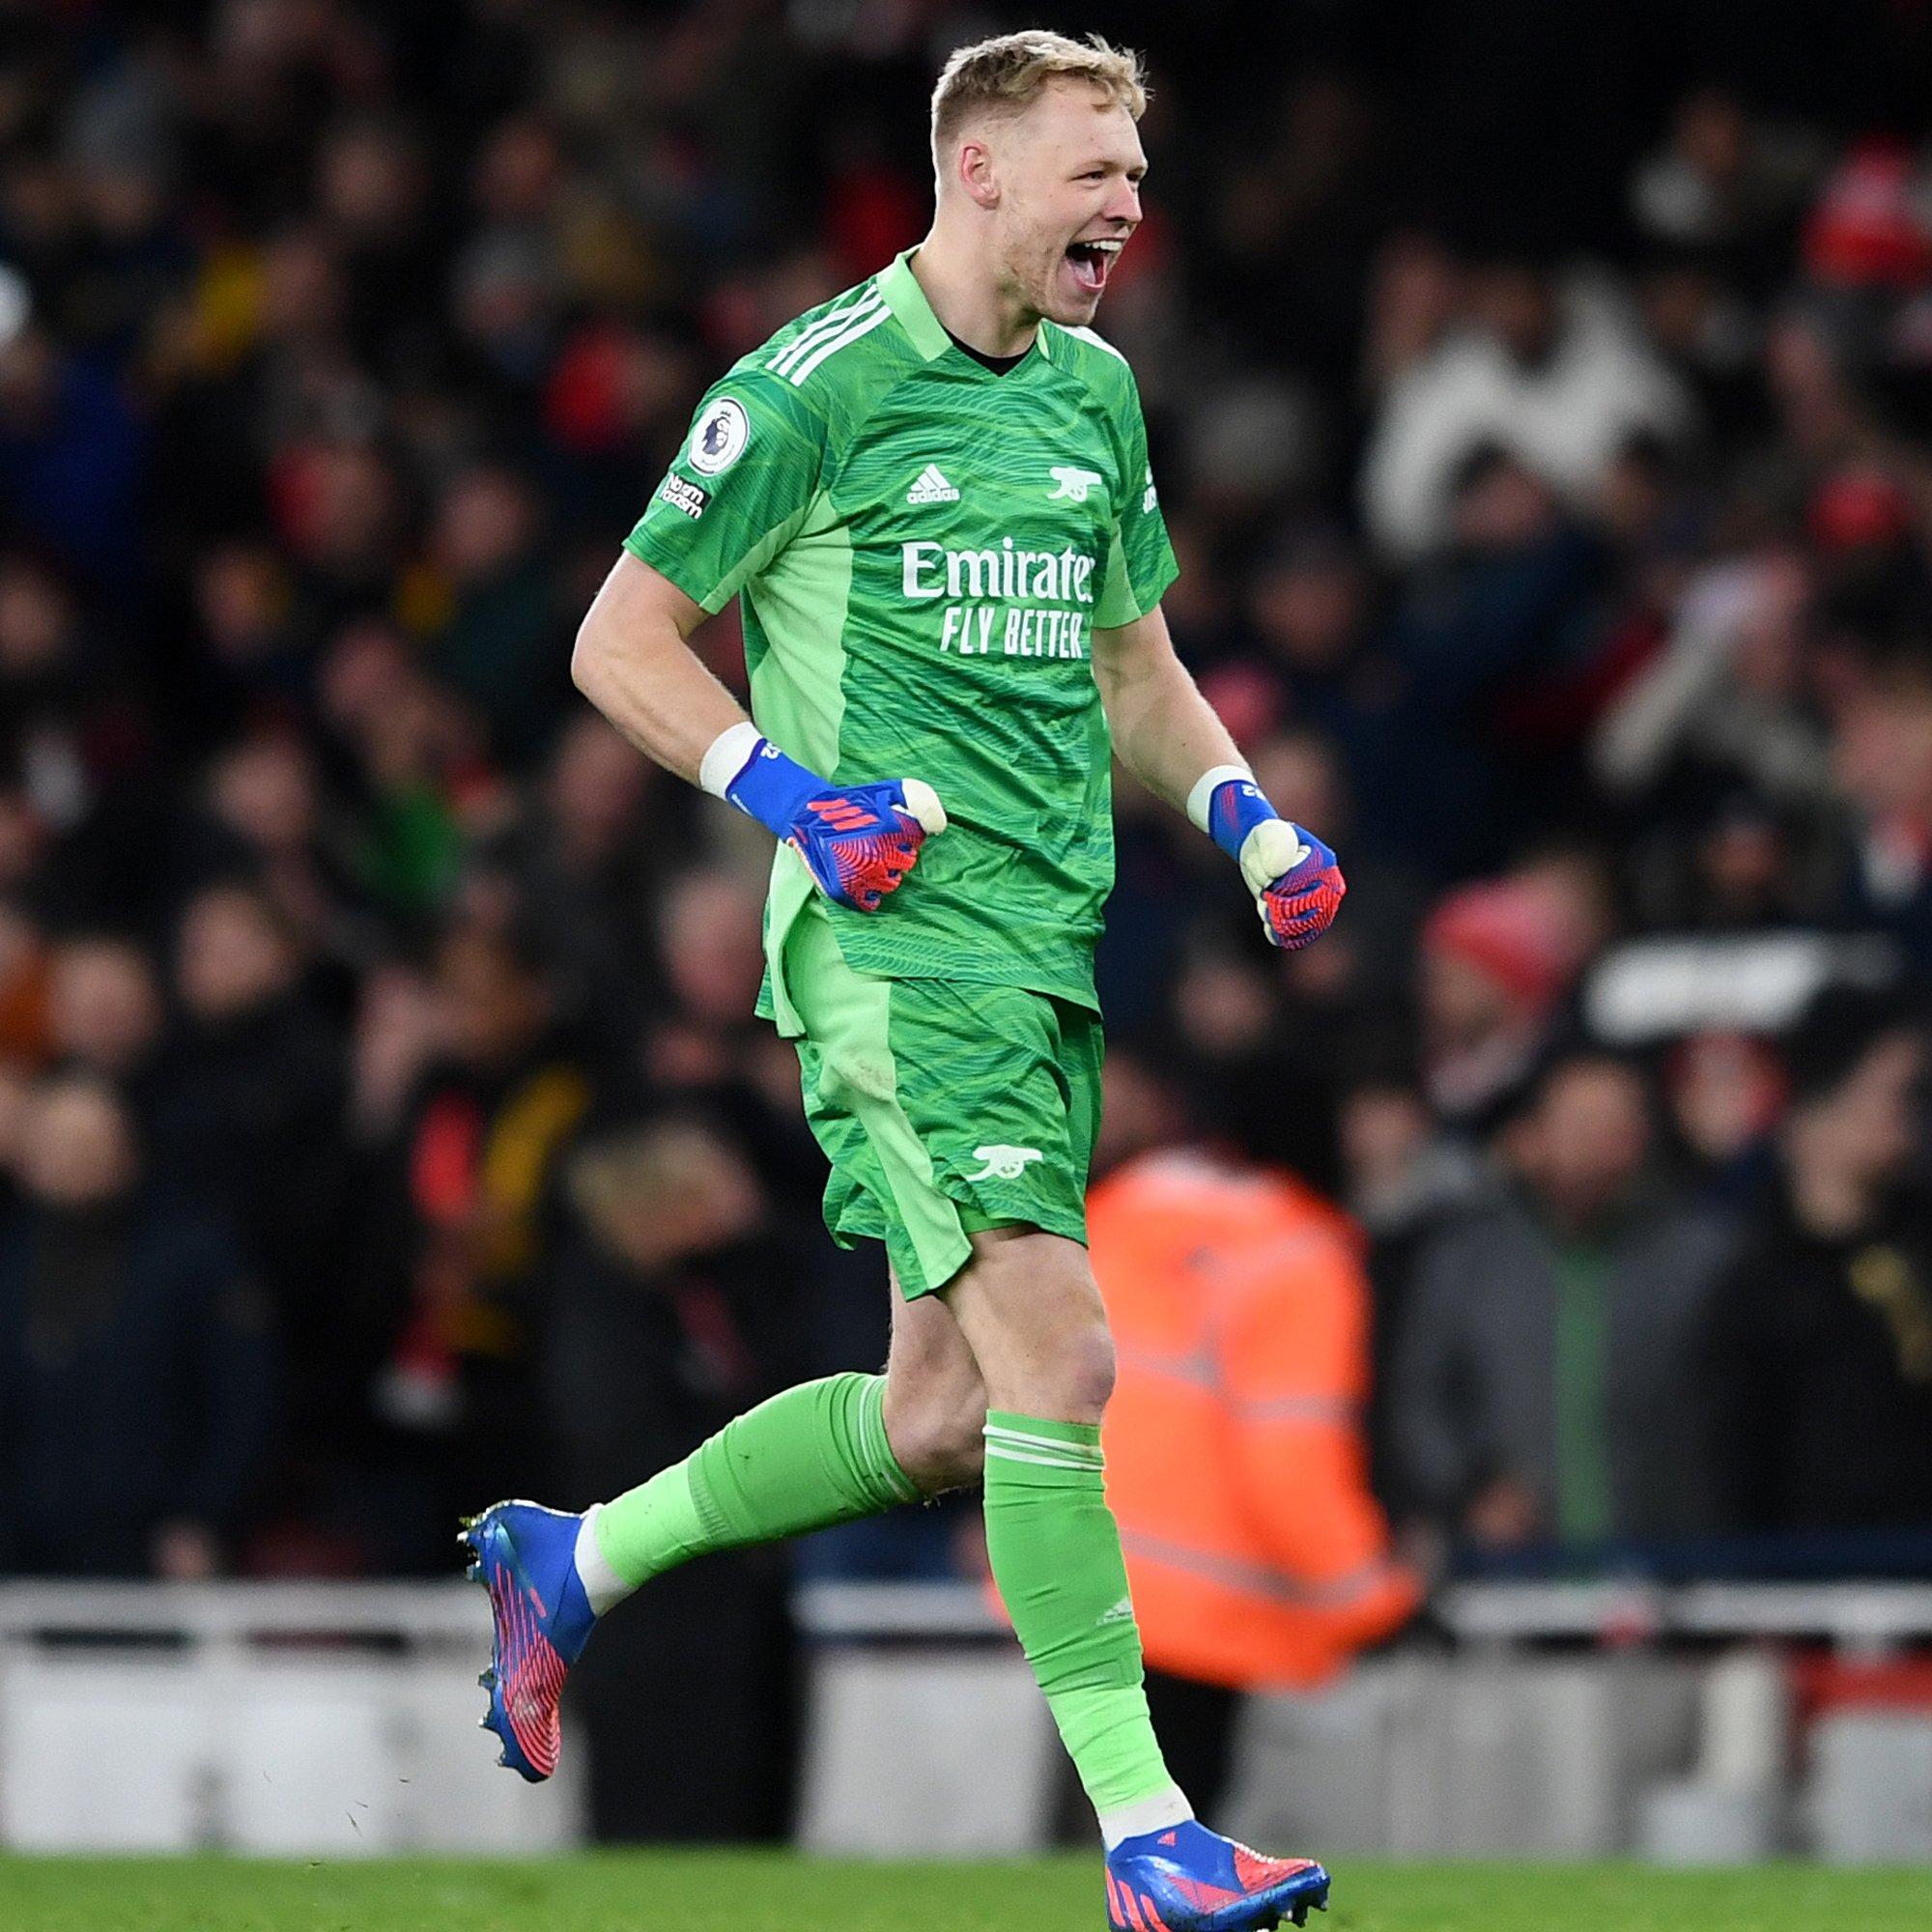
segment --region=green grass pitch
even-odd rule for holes
[[[398,1861],[326,1864],[228,1860],[0,1859],[0,1923],[9,1932],[1100,1932],[1106,1922],[1095,1861],[1077,1857],[1012,1864],[856,1864],[785,1856],[634,1852],[530,1861]],[[1864,1932],[1924,1932],[1932,1923],[1932,1869],[1845,1872],[1786,1865],[1722,1872],[1669,1873],[1631,1866],[1408,1865],[1350,1861],[1339,1866],[1332,1913],[1310,1921],[1326,1932],[1780,1932],[1792,1925],[1839,1925]]]

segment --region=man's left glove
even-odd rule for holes
[[[1334,852],[1310,833],[1280,817],[1250,777],[1230,776],[1211,788],[1207,807],[1207,828],[1215,840],[1239,865],[1271,945],[1295,951],[1313,942],[1331,925],[1347,888]]]

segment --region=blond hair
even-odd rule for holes
[[[1058,79],[1092,83],[1138,122],[1145,110],[1147,96],[1143,64],[1137,51],[1116,48],[1095,34],[1081,42],[1045,30],[1027,30],[991,38],[954,50],[941,71],[932,96],[932,141],[935,158],[970,119],[980,114],[1015,114],[1029,107]]]

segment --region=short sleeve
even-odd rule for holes
[[[679,586],[709,612],[721,610],[787,542],[814,499],[824,469],[826,433],[823,420],[795,387],[761,369],[740,364],[711,388],[694,414],[690,433],[623,547]]]
[[[1149,455],[1146,427],[1137,387],[1129,371],[1122,367],[1123,389],[1119,423],[1123,459],[1120,495],[1115,505],[1115,522],[1094,620],[1096,629],[1123,626],[1152,611],[1179,572],[1159,506]]]

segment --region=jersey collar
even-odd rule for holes
[[[879,293],[923,359],[929,362],[952,349],[952,340],[934,313],[909,264],[916,247],[901,252],[875,277]],[[1042,356],[1051,359],[1047,325],[1043,319],[1037,329],[1036,341]]]

